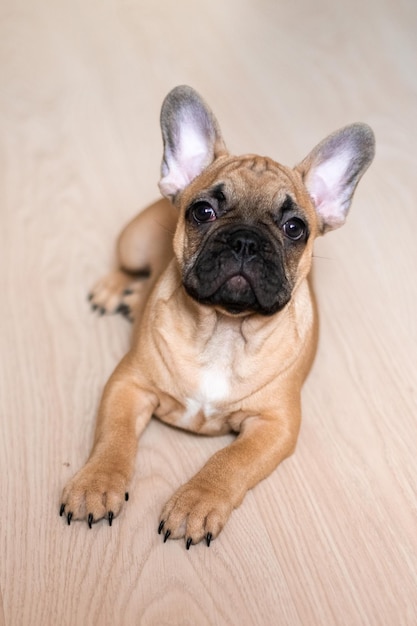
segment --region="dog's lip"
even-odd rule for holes
[[[248,285],[251,286],[249,281],[247,277],[243,274],[242,273],[238,273],[228,278],[223,284],[227,284],[235,289],[241,289],[247,287]]]
[[[187,276],[183,282],[183,283],[187,290],[194,292],[198,292],[200,296],[206,297],[210,297],[220,290],[226,285],[236,291],[240,291],[249,287],[250,289],[255,290],[249,275],[241,269],[237,270],[235,267],[235,271],[231,272],[224,276],[218,275],[213,281],[200,283],[200,289],[193,285],[193,281],[189,281]]]
[[[252,312],[258,312],[264,315],[271,315],[282,309],[288,301],[288,298],[279,303],[277,302],[268,303],[262,296],[262,291],[257,294],[256,285],[252,281],[250,275],[248,276],[245,272],[239,271],[231,274],[215,285],[215,288],[203,293],[190,283],[186,281],[183,282],[184,287],[188,294],[199,303],[206,304],[211,304],[217,306],[231,314],[246,314]],[[231,287],[237,295],[239,291],[242,293],[250,289],[256,301],[254,305],[248,306],[245,304],[240,304],[237,300],[235,303],[231,302],[221,304],[220,302],[213,302],[213,298],[215,299],[217,293],[226,286]]]

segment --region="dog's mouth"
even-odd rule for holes
[[[250,284],[247,278],[241,274],[237,274],[226,281],[226,285],[230,287],[232,289],[239,291],[243,289],[250,288]]]
[[[228,278],[210,294],[207,294],[202,291],[198,291],[185,283],[186,290],[192,297],[200,303],[218,306],[232,314],[239,314],[248,310],[256,308],[257,302],[255,294],[248,279],[241,274],[237,274]]]
[[[291,297],[287,289],[270,290],[262,286],[262,282],[259,278],[241,271],[227,276],[217,277],[213,281],[208,281],[202,286],[199,280],[197,284],[191,280],[184,280],[184,286],[188,294],[199,303],[214,306],[234,315],[245,313],[258,313],[264,315],[272,315],[285,306]],[[273,285],[274,281],[272,278],[269,284]]]
[[[218,290],[213,294],[212,303],[217,303],[230,313],[237,314],[241,313],[250,309],[255,309],[257,304],[257,299],[249,279],[241,273],[238,273],[225,280]]]

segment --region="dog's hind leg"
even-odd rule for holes
[[[118,239],[117,246],[117,268],[98,281],[89,294],[89,298],[92,308],[101,314],[122,313],[133,321],[137,317],[140,304],[145,301],[150,290],[173,256],[172,241],[177,219],[177,211],[168,200],[162,199],[148,207],[131,221],[123,230]]]

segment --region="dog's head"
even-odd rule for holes
[[[179,208],[180,214],[174,241],[174,251],[181,270],[184,287],[194,300],[233,315],[256,313],[269,316],[282,309],[289,301],[293,292],[310,270],[313,242],[316,236],[342,225],[345,221],[356,186],[374,156],[374,134],[366,124],[353,124],[334,133],[324,140],[294,169],[283,166],[269,158],[254,155],[232,156],[227,152],[218,124],[211,111],[198,94],[191,87],[180,86],[170,92],[163,103],[161,114],[161,125],[164,144],[164,153],[161,171],[160,191]]]

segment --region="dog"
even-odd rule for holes
[[[134,320],[132,347],[116,368],[105,387],[99,409],[93,447],[88,461],[63,490],[60,513],[68,522],[85,519],[90,527],[103,518],[111,525],[127,499],[139,438],[152,416],[179,428],[207,435],[238,434],[231,444],[217,452],[191,480],[177,490],[162,509],[158,530],[164,540],[183,538],[187,549],[203,540],[208,545],[218,536],[234,508],[239,506],[247,491],[269,475],[295,448],[301,420],[300,391],[315,354],[317,339],[317,316],[309,278],[315,237],[341,226],[345,221],[356,186],[374,157],[374,134],[368,125],[356,123],[338,130],[318,144],[296,168],[286,167],[269,158],[255,155],[233,156],[227,151],[216,117],[198,93],[188,86],[178,86],[167,95],[161,109],[161,125],[164,149],[159,187],[163,198],[141,213],[123,231],[118,242],[118,269],[99,282],[90,295],[92,306],[102,313],[122,312]]]

